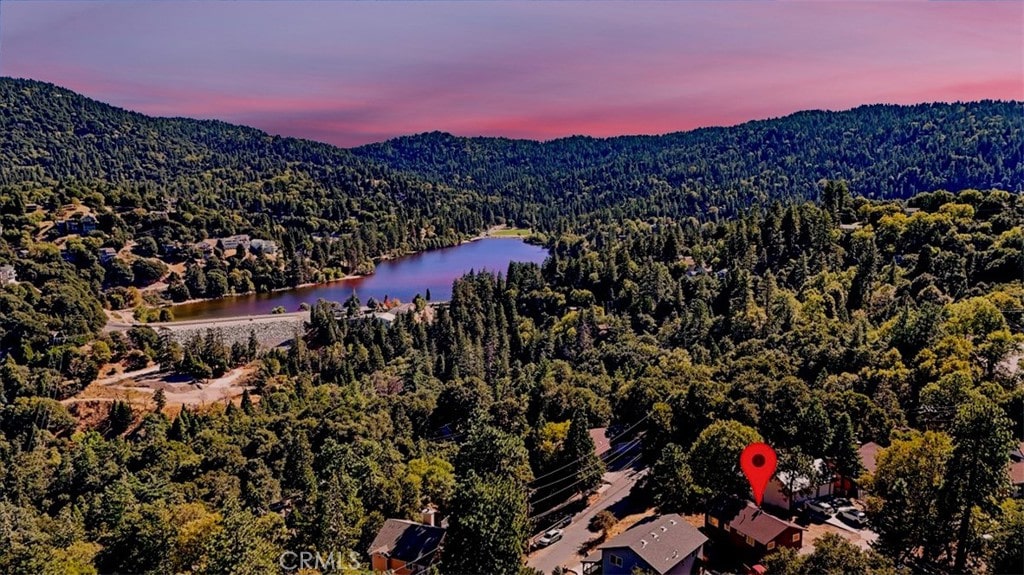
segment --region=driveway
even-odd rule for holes
[[[549,575],[556,566],[568,567],[578,574],[582,572],[582,556],[577,553],[584,544],[599,535],[588,530],[589,521],[597,513],[625,500],[629,495],[634,484],[647,473],[647,469],[638,470],[627,468],[622,470],[606,472],[603,477],[605,484],[599,490],[597,500],[583,511],[573,517],[572,523],[564,528],[564,534],[561,540],[548,547],[539,550],[528,556],[527,564],[531,567]]]

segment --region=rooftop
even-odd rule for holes
[[[791,478],[790,473],[786,471],[778,471],[775,476],[779,482],[787,491],[791,489],[794,492],[798,493],[812,487],[812,479],[804,475],[798,475]],[[824,461],[820,458],[813,461],[813,465],[823,479],[818,480],[823,484],[831,482],[827,474],[828,468]]]
[[[873,442],[869,442],[862,445],[858,448],[858,452],[861,458],[863,466],[867,472],[874,474],[877,468],[877,455],[880,450],[883,449],[879,444]]]
[[[368,549],[370,555],[379,554],[398,559],[404,562],[415,562],[432,554],[437,550],[445,534],[445,529],[405,520],[395,519],[387,519]]]
[[[637,525],[599,546],[599,549],[629,548],[659,574],[666,573],[700,548],[708,539],[704,534],[689,524],[679,514],[669,514]]]
[[[769,514],[760,509],[750,502],[736,499],[725,499],[714,505],[708,513],[724,523],[735,529],[738,534],[751,537],[759,543],[766,544],[774,540],[788,529],[793,528],[803,530],[800,526]]]

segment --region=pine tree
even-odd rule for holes
[[[156,413],[162,413],[166,405],[166,395],[163,389],[158,389],[154,394],[153,401],[154,399],[155,409]]]
[[[318,550],[349,551],[355,550],[361,533],[366,514],[361,500],[358,495],[358,485],[351,477],[338,473],[332,473],[317,500],[315,516],[317,529],[316,540]]]
[[[126,431],[132,422],[134,417],[131,407],[127,402],[118,400],[113,402],[109,408],[108,419],[109,432],[113,435],[118,435]]]
[[[285,487],[297,491],[310,499],[316,498],[316,477],[312,466],[314,458],[310,444],[305,432],[297,431],[293,435],[288,444],[285,469]]]
[[[857,478],[864,470],[854,436],[852,420],[847,413],[841,413],[837,419],[835,425],[829,453],[837,473],[846,478]]]
[[[452,513],[447,533],[442,572],[449,573],[476,573],[484,566],[488,573],[495,575],[519,575],[522,564],[524,544],[528,536],[527,505],[524,490],[512,480],[495,476],[485,479],[471,472],[456,488],[452,503]]]
[[[572,465],[571,469],[575,469],[575,490],[579,492],[587,492],[599,486],[605,471],[605,463],[597,456],[594,441],[590,434],[586,414],[581,410],[576,410],[574,414],[561,451],[560,465]]]
[[[911,551],[921,544],[919,537],[919,529],[916,525],[911,510],[912,504],[907,484],[903,479],[897,479],[888,489],[884,505],[870,516],[873,528],[878,534],[877,548],[884,554],[893,558],[898,562],[902,562]]]
[[[240,402],[240,406],[243,412],[248,415],[252,415],[254,409],[254,405],[252,401],[251,395],[248,389],[244,389],[241,398]]]

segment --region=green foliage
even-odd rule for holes
[[[773,574],[792,575],[894,575],[906,572],[896,567],[892,561],[872,550],[864,551],[837,534],[827,533],[815,541],[814,549],[809,555],[799,555],[793,549],[782,548],[767,557],[764,563],[769,572]]]
[[[602,510],[592,517],[588,525],[588,530],[595,532],[606,532],[613,527],[618,521],[614,514],[606,510]]]
[[[514,482],[501,477],[482,478],[471,472],[457,487],[452,506],[453,515],[446,536],[443,570],[452,573],[473,573],[484,567],[490,574],[518,575],[522,561],[522,555],[527,534],[526,499],[521,487]]]
[[[696,494],[693,479],[686,452],[679,446],[675,444],[670,444],[665,447],[649,473],[645,478],[646,489],[652,492],[654,502],[661,513],[683,513],[688,512],[696,508]]]
[[[214,122],[154,119],[123,112],[35,82],[0,79],[0,125],[0,264],[13,263],[22,283],[0,286],[0,572],[267,573],[283,550],[333,546],[363,552],[386,517],[411,518],[429,502],[451,521],[442,571],[520,572],[523,545],[534,526],[527,519],[596,484],[605,465],[595,455],[588,428],[607,426],[619,445],[644,447],[603,456],[609,464],[653,465],[647,488],[662,510],[701,510],[704,497],[749,491],[737,468],[739,450],[762,437],[780,449],[781,465],[802,470],[820,456],[850,476],[861,470],[855,447],[868,439],[888,445],[867,483],[879,557],[826,537],[806,559],[779,553],[778,572],[893,572],[892,565],[916,558],[942,569],[1010,566],[1020,555],[1018,509],[1002,500],[1008,428],[1020,429],[1021,395],[1013,361],[1024,326],[1024,203],[1020,195],[986,188],[1022,182],[1013,104],[990,102],[807,113],[773,121],[654,138],[568,139],[545,143],[422,135],[348,152]],[[215,331],[177,343],[146,327],[98,335],[106,319],[102,306],[162,310],[136,287],[163,280],[173,301],[267,290],[372,269],[376,259],[451,244],[497,223],[530,226],[551,251],[544,265],[513,264],[501,274],[471,273],[455,282],[448,306],[428,306],[430,293],[391,325],[357,319],[360,300],[312,305],[309,329],[289,350],[273,349],[259,357],[239,408],[210,405],[183,409],[173,420],[148,412],[134,428],[127,403],[111,405],[108,436],[81,432],[63,400],[94,379],[106,360],[141,369],[151,362],[205,380],[258,357],[256,337],[230,345]],[[276,255],[219,248],[202,255],[193,243],[239,233],[276,241]],[[98,217],[96,231],[57,242],[38,223],[87,210]],[[920,189],[938,189],[900,202],[857,197],[903,198]],[[100,248],[120,254],[101,265]]]
[[[736,421],[724,420],[713,423],[701,433],[689,451],[688,458],[695,486],[706,500],[721,495],[745,495],[749,490],[749,485],[739,470],[739,456],[743,449],[751,443],[763,441],[759,433],[755,430]]]

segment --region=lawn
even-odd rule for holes
[[[493,237],[525,237],[531,235],[531,230],[524,228],[505,228],[492,231],[489,235]]]

